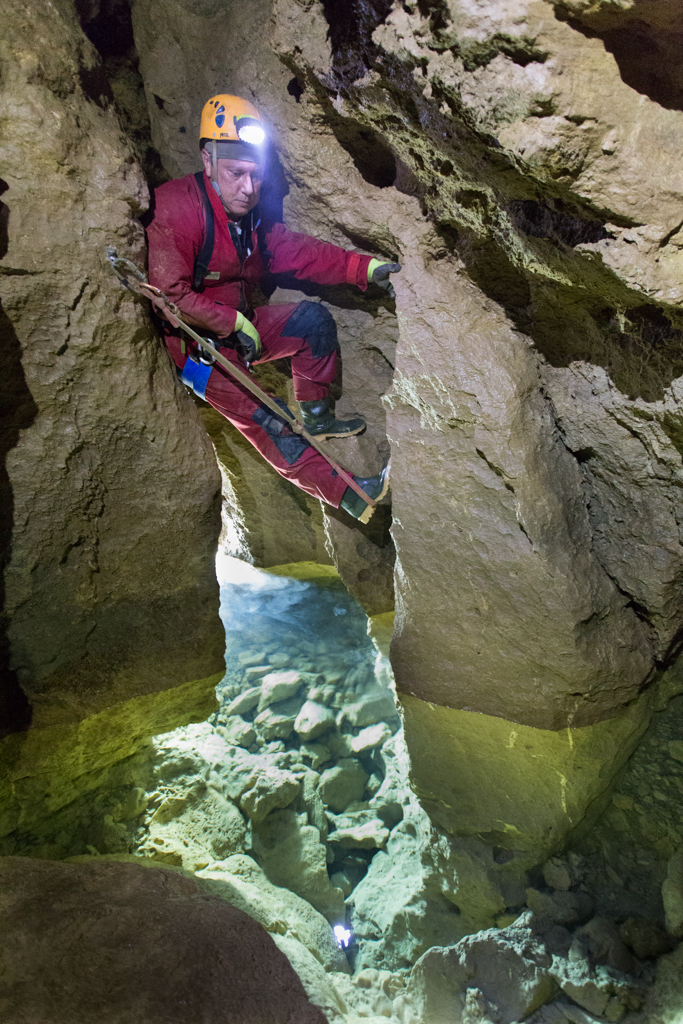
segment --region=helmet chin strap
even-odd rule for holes
[[[217,144],[215,138],[212,141],[212,162],[211,185],[220,199],[222,196],[221,190],[217,178]]]

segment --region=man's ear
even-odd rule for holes
[[[202,159],[205,171],[208,177],[211,177],[211,156],[205,147],[201,151]]]

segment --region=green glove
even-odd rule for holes
[[[252,323],[241,313],[237,312],[234,332],[237,336],[240,350],[243,358],[247,367],[259,358],[262,350],[261,340],[258,332]]]
[[[386,292],[390,298],[395,299],[395,291],[389,277],[390,274],[399,272],[402,269],[400,264],[387,261],[381,261],[376,259],[372,259],[368,267],[367,278],[369,283],[373,283]]]

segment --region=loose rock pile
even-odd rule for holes
[[[408,759],[386,667],[365,635],[365,617],[336,587],[276,581],[258,595],[236,585],[224,593],[228,637],[227,674],[219,688],[220,710],[207,722],[155,738],[154,782],[137,842],[137,854],[195,871],[197,877],[229,889],[228,897],[262,923],[290,959],[311,998],[334,1023],[390,1019],[401,1024],[509,1024],[528,1018],[534,1024],[588,1024],[598,1021],[650,1024],[656,957],[663,966],[676,943],[653,915],[607,915],[600,896],[590,885],[591,863],[579,853],[549,861],[531,886],[513,861],[471,841],[454,843],[434,829],[408,786]],[[329,925],[343,923],[353,932],[347,959],[335,946]]]
[[[220,709],[207,723],[157,738],[154,771],[155,787],[149,795],[146,819],[137,843],[139,853],[196,870],[231,854],[249,852],[261,865],[271,881],[301,895],[334,923],[346,921],[344,901],[363,878],[375,853],[385,847],[391,832],[403,818],[405,796],[396,792],[396,772],[388,781],[387,760],[396,757],[391,741],[401,726],[392,693],[375,675],[376,650],[368,638],[364,614],[337,582],[320,585],[266,577],[260,588],[238,583],[224,589],[224,618],[228,638],[227,673],[218,691]]]
[[[386,774],[382,750],[400,725],[391,693],[374,685],[360,692],[353,677],[341,691],[327,681],[331,673],[281,669],[264,659],[278,654],[259,650],[259,666],[250,665],[255,655],[243,654],[244,681],[238,693],[235,683],[223,686],[223,709],[208,723],[172,733],[157,742],[156,789],[149,797],[148,818],[138,852],[197,870],[229,853],[251,852],[273,882],[296,892],[336,923],[345,918],[344,901],[363,876],[374,853],[386,845],[390,832],[403,817],[403,810],[390,788],[383,786]],[[263,671],[258,683],[251,685],[258,678],[252,668]]]

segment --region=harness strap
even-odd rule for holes
[[[196,172],[194,176],[198,184],[203,200],[206,225],[206,231],[202,247],[195,260],[193,271],[193,281],[192,285],[194,290],[200,289],[207,274],[214,248],[215,230],[214,212],[206,188],[204,172]]]

